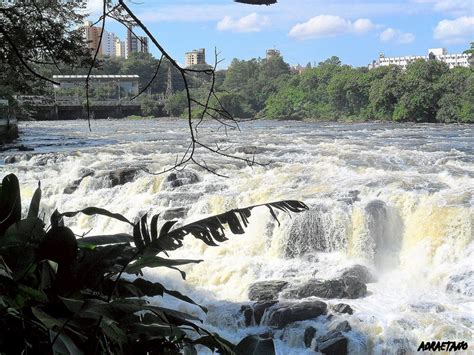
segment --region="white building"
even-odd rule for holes
[[[203,48],[199,48],[201,49],[194,50],[190,52],[185,53],[185,63],[186,67],[189,67],[195,65],[202,64],[206,64],[205,53],[205,49]]]
[[[101,50],[103,56],[114,57],[116,56],[116,38],[117,38],[114,33],[106,31],[105,30],[102,37]]]
[[[469,54],[449,54],[445,48],[436,48],[428,50],[428,55],[424,56],[417,56],[413,55],[409,56],[393,57],[386,57],[382,53],[379,58],[367,66],[371,69],[383,66],[388,66],[393,65],[402,67],[403,71],[411,63],[417,60],[437,60],[448,64],[450,69],[457,67],[469,67]]]
[[[115,57],[125,59],[126,57],[126,46],[125,41],[121,41],[120,39],[116,37],[115,40]]]

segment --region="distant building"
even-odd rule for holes
[[[298,65],[294,65],[290,67],[290,71],[293,73],[301,74],[308,68],[301,66],[299,63]]]
[[[115,40],[115,57],[118,58],[126,58],[126,47],[125,42],[116,37]]]
[[[104,31],[103,38],[102,36],[101,50],[102,56],[115,57],[116,55],[116,50],[115,46],[116,42],[116,36],[113,32]]]
[[[139,91],[139,75],[90,75],[90,86],[99,86],[109,84],[111,84],[119,88],[118,92],[125,96],[137,95]],[[55,90],[72,88],[77,87],[84,87],[87,75],[54,75],[53,80],[61,84],[59,85],[54,85]]]
[[[127,59],[131,53],[137,52],[141,52],[148,53],[148,37],[138,36],[133,33],[132,28],[127,29],[127,34],[126,55]]]
[[[273,58],[281,56],[281,54],[279,50],[273,49],[269,49],[267,50],[266,51],[266,59],[269,60]]]
[[[86,21],[84,24],[83,29],[84,37],[91,52],[96,52],[99,45],[100,36],[102,31],[101,27],[93,26],[91,21]],[[99,51],[98,55],[101,56],[102,54],[100,50]]]
[[[185,53],[185,63],[186,67],[189,67],[195,65],[202,64],[206,64],[205,54],[205,50],[204,48],[200,48],[200,49]]]
[[[436,48],[428,50],[428,55],[424,56],[417,56],[413,55],[409,56],[393,57],[387,57],[383,54],[380,55],[378,59],[373,61],[372,63],[368,65],[368,68],[371,69],[383,66],[391,66],[389,65],[400,66],[404,71],[407,66],[417,60],[437,60],[448,64],[450,69],[457,67],[469,67],[469,54],[449,54],[445,48]]]

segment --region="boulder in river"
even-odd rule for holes
[[[343,278],[331,280],[320,280],[316,279],[310,280],[296,288],[288,291],[288,296],[300,299],[311,297],[317,297],[330,299],[333,298],[345,298],[354,299],[363,297],[367,295],[367,288],[365,284],[354,278],[348,277],[347,278]]]
[[[177,207],[173,208],[170,208],[164,211],[161,215],[161,217],[165,220],[171,220],[180,219],[184,218],[189,210],[189,208],[185,207]]]
[[[252,322],[254,317],[253,316],[253,310],[251,306],[247,305],[243,305],[242,307],[241,305],[241,310],[240,310],[244,318],[245,326],[247,327],[251,326],[253,322]]]
[[[126,183],[134,181],[135,176],[137,175],[140,170],[139,168],[123,168],[117,170],[106,173],[106,175],[111,182],[111,187],[113,187],[126,184]]]
[[[354,278],[363,283],[368,283],[375,282],[376,280],[369,269],[365,266],[361,265],[354,265],[350,267],[343,270],[341,276],[342,278],[350,277]]]
[[[185,170],[181,171],[172,172],[164,179],[163,185],[165,189],[171,189],[186,185],[194,184],[200,181],[199,176],[194,171],[190,170]]]
[[[88,170],[84,171],[82,177],[78,179],[73,181],[69,184],[66,187],[63,192],[65,194],[71,194],[75,192],[80,185],[83,179],[87,177],[93,176],[95,174],[93,170],[86,169]]]
[[[306,302],[290,303],[279,303],[271,308],[269,311],[268,325],[276,327],[281,329],[294,322],[307,320],[316,318],[327,313],[327,307],[326,303],[319,301],[304,301]]]
[[[316,330],[314,327],[310,326],[311,327],[306,328],[304,334],[304,343],[307,348],[309,348],[311,345],[312,341],[316,334]]]
[[[337,325],[335,329],[336,331],[347,332],[351,331],[352,329],[348,321],[342,321]]]
[[[352,315],[353,313],[353,309],[348,305],[344,303],[339,303],[335,305],[332,308],[335,312],[343,314],[346,313]]]
[[[256,325],[260,325],[261,322],[267,309],[268,309],[277,303],[279,302],[277,301],[264,301],[262,302],[258,302],[253,305],[253,314],[255,321]]]
[[[467,271],[463,273],[452,275],[449,277],[446,289],[449,292],[462,294],[466,296],[474,296],[474,271],[470,270],[472,271]]]
[[[347,338],[339,331],[334,330],[325,335],[317,338],[315,351],[317,351],[323,354],[330,355],[346,355],[348,352],[347,348],[348,342]]]
[[[280,280],[275,280],[271,281],[262,281],[254,283],[250,286],[248,295],[250,300],[255,301],[264,301],[277,300],[279,294],[283,289],[287,287],[288,282]]]

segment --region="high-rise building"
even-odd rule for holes
[[[128,59],[129,54],[135,52],[141,52],[148,53],[148,39],[147,37],[139,36],[135,35],[132,31],[132,28],[129,28],[127,32],[127,37],[126,56]]]
[[[116,42],[116,38],[117,38],[114,33],[106,31],[104,31],[101,44],[101,50],[102,56],[115,57],[116,55],[116,46],[115,48]]]
[[[127,57],[125,55],[126,50],[125,49],[125,42],[120,40],[117,36],[115,39],[115,57],[119,58],[123,58]]]
[[[437,60],[446,63],[450,69],[457,67],[469,67],[469,60],[470,58],[468,54],[449,54],[445,48],[436,48],[428,50],[428,55],[422,56],[417,56],[413,55],[409,56],[391,57],[387,57],[383,54],[380,55],[378,59],[373,61],[372,63],[368,65],[368,68],[371,69],[383,66],[388,66],[392,65],[402,67],[400,68],[405,69],[409,64],[417,60]]]
[[[92,22],[87,20],[84,24],[83,28],[84,32],[84,37],[90,50],[94,53],[97,49],[99,45],[100,35],[102,31],[101,27],[92,26]],[[99,51],[99,57],[102,54],[100,50]]]
[[[205,55],[205,49],[203,48],[199,48],[201,49],[194,50],[190,52],[185,53],[185,63],[186,67],[189,67],[195,65],[202,64],[206,64]]]
[[[279,50],[273,49],[269,49],[267,50],[266,51],[266,59],[269,60],[273,58],[281,56],[281,54]]]

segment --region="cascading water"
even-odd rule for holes
[[[184,292],[210,309],[206,316],[199,309],[169,298],[156,300],[199,315],[209,328],[236,342],[247,334],[259,334],[271,331],[280,354],[296,354],[313,353],[304,344],[305,329],[311,325],[321,335],[337,321],[316,319],[293,323],[282,329],[268,328],[269,313],[263,313],[263,325],[246,327],[241,306],[249,303],[248,290],[256,281],[285,280],[290,289],[313,279],[324,280],[337,278],[346,267],[356,264],[366,265],[376,276],[377,282],[367,284],[368,296],[355,299],[335,299],[323,300],[331,307],[340,302],[348,303],[355,312],[336,317],[338,321],[347,319],[353,328],[347,332],[350,353],[381,353],[414,352],[421,341],[442,340],[468,341],[473,347],[474,267],[473,218],[474,160],[472,127],[466,126],[355,124],[316,124],[289,122],[256,122],[243,126],[243,134],[229,134],[235,154],[272,162],[267,166],[250,168],[237,161],[229,161],[202,151],[198,152],[209,166],[230,177],[224,179],[193,167],[175,175],[150,175],[141,170],[159,171],[175,161],[176,154],[185,150],[187,137],[184,123],[173,121],[95,121],[91,134],[82,121],[22,124],[23,137],[21,143],[36,149],[33,153],[3,154],[9,164],[0,166],[3,175],[9,172],[17,174],[24,187],[22,191],[24,200],[30,199],[39,179],[43,187],[43,210],[47,217],[55,208],[63,211],[98,205],[123,214],[132,219],[147,212],[161,212],[165,219],[179,218],[181,224],[237,207],[283,199],[301,199],[312,208],[306,213],[290,216],[279,214],[280,228],[265,209],[255,210],[250,220],[250,227],[245,235],[233,236],[215,249],[190,238],[171,256],[202,259],[206,262],[186,268],[187,281],[183,282],[176,273],[160,270],[146,270],[146,277],[163,280],[170,287]],[[95,233],[116,233],[125,231],[126,226],[104,218],[79,216],[68,221],[77,234],[93,228]]]

